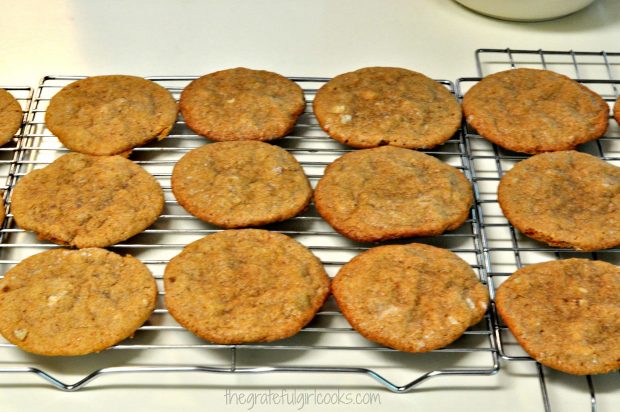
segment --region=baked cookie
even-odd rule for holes
[[[37,254],[26,259],[7,272],[0,284],[0,332],[8,341],[29,352],[41,355],[58,356],[75,356],[101,351],[129,337],[148,319],[156,304],[157,286],[149,270],[138,260],[130,256],[124,257],[102,249],[91,248],[78,250],[56,249]]]
[[[273,341],[294,335],[311,320],[324,302],[329,292],[329,280],[320,262],[311,252],[298,242],[282,234],[255,229],[225,231],[210,235],[190,244],[166,266],[164,278],[165,302],[170,313],[181,325],[200,337],[219,344],[230,344]]]
[[[567,373],[583,375],[608,373],[620,369],[620,269],[609,263],[584,259],[568,259],[530,265],[517,271],[497,289],[495,301],[498,312],[525,351],[542,364]]]
[[[459,227],[467,219],[473,199],[470,183],[461,172],[429,155],[406,149],[388,146],[378,148],[355,151],[341,157],[327,167],[315,190],[314,199],[317,211],[336,231],[353,240],[367,242],[414,236],[434,236]]]
[[[178,109],[175,100],[165,88],[151,81],[138,77],[122,75],[108,75],[91,77],[73,82],[60,90],[57,94],[53,96],[46,111],[45,121],[48,128],[65,146],[74,151],[94,155],[113,155],[128,151],[135,147],[140,146],[156,138],[161,139],[168,135],[176,121]]]
[[[503,213],[512,225],[527,236],[553,246],[588,251],[609,248],[620,244],[620,168],[616,167],[588,154],[572,151],[564,151],[536,155],[518,163],[500,179],[498,191],[498,200]]]
[[[468,264],[451,251],[427,245],[413,243],[406,245],[392,245],[373,248],[357,256],[342,267],[333,281],[331,289],[341,311],[353,328],[368,339],[398,350],[410,352],[425,352],[446,346],[462,335],[467,328],[478,323],[484,317],[489,301],[488,291],[478,280],[474,272]]]
[[[467,122],[471,125],[486,139],[508,150],[533,154],[542,152],[574,149],[577,145],[600,138],[607,131],[609,110],[607,103],[598,95],[586,87],[563,75],[546,70],[520,68],[496,73],[485,77],[465,94],[462,103]]]
[[[182,157],[174,167],[171,180],[173,192],[178,202],[192,214],[210,223],[229,228],[262,225],[287,219],[296,215],[307,206],[311,198],[312,190],[301,166],[293,156],[282,148],[261,142],[253,141],[232,141],[208,144],[193,150]]]
[[[3,89],[0,89],[0,146],[9,142],[14,136],[21,126],[23,114],[20,104],[17,101],[11,94]]]
[[[321,126],[331,137],[340,142],[357,148],[370,148],[382,145],[391,145],[409,148],[431,148],[448,140],[459,128],[462,116],[461,108],[453,95],[442,85],[420,73],[400,68],[382,67],[370,67],[337,76],[320,88],[313,102],[313,110]]]
[[[616,121],[620,126],[620,98],[619,96],[614,105],[613,114]]]
[[[142,231],[156,221],[163,209],[164,197],[161,187],[155,179],[142,168],[129,160],[119,156],[93,156],[76,153],[69,153],[59,158],[45,168],[32,171],[18,181],[13,191],[11,206],[14,218],[20,228],[36,232],[41,239],[47,239],[59,244],[75,246],[79,248],[94,247],[105,247],[127,239]]]
[[[278,74],[266,71],[243,68],[234,68],[205,75],[193,81],[183,90],[180,100],[180,109],[187,125],[197,133],[214,141],[247,140],[269,141],[285,136],[294,126],[298,117],[306,108],[302,89],[294,82]]]

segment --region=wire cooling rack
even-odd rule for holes
[[[0,147],[0,189],[3,193],[2,198],[4,202],[1,207],[5,207],[8,194],[6,190],[9,188],[10,182],[9,176],[13,176],[17,158],[18,145],[21,141],[19,137],[23,132],[23,124],[30,107],[33,91],[30,87],[22,87],[6,86],[0,85],[0,88],[5,90],[11,94],[17,101],[20,105],[24,114],[23,117],[22,125],[13,138],[6,144]]]
[[[569,251],[548,246],[524,236],[510,225],[503,215],[497,201],[497,187],[500,179],[514,164],[529,156],[503,149],[485,140],[466,124],[463,129],[475,194],[479,228],[483,250],[483,271],[488,280],[489,289],[493,298],[496,289],[511,273],[525,265],[557,259],[576,257],[605,260],[616,265],[620,264],[620,249],[616,248],[590,253]],[[457,92],[459,98],[484,76],[511,68],[522,67],[547,69],[564,74],[582,83],[602,96],[611,107],[619,95],[620,85],[620,53],[567,51],[492,49],[480,49],[475,52],[479,77],[458,79]],[[577,149],[596,156],[620,167],[620,128],[612,118],[606,135],[597,141],[582,145]],[[499,352],[504,361],[533,361],[520,347],[510,332],[498,316],[492,304],[493,321]],[[620,383],[620,373],[585,378],[585,393],[589,394],[592,412],[597,410],[597,386],[606,388],[617,387]],[[543,404],[546,411],[553,410],[547,376],[552,371],[536,363]]]
[[[190,242],[220,230],[193,217],[177,204],[171,192],[170,179],[172,169],[177,160],[191,149],[209,143],[206,139],[196,135],[179,118],[170,135],[164,139],[133,150],[130,158],[151,173],[163,187],[165,195],[165,210],[156,223],[142,233],[109,249],[118,253],[134,255],[148,266],[160,287],[158,306],[148,322],[137,331],[135,336],[104,352],[75,359],[43,358],[27,354],[5,341],[0,341],[0,372],[36,374],[61,390],[76,391],[101,375],[135,372],[176,372],[251,373],[282,372],[301,373],[366,374],[394,392],[406,392],[431,378],[449,375],[493,375],[499,368],[494,331],[490,315],[466,332],[464,336],[448,347],[424,354],[401,353],[369,342],[352,330],[331,298],[310,324],[294,337],[267,344],[217,345],[198,339],[177,324],[163,305],[162,277],[165,265]],[[68,151],[45,127],[44,118],[49,99],[63,87],[81,76],[46,76],[41,82],[34,95],[23,134],[19,141],[7,184],[9,195],[18,180],[33,169],[41,168]],[[304,90],[308,105],[291,135],[275,143],[292,153],[301,163],[313,186],[322,175],[325,166],[351,149],[332,140],[321,130],[311,111],[311,103],[317,89],[328,79],[316,78],[293,78]],[[374,245],[351,242],[336,233],[319,216],[312,206],[301,215],[266,228],[287,234],[310,248],[321,260],[331,277],[352,257]],[[486,284],[483,252],[478,231],[477,209],[472,208],[471,216],[460,229],[437,237],[414,240],[451,249],[468,262]],[[25,257],[57,246],[37,239],[34,234],[18,229],[9,213],[2,231],[0,263],[4,273]],[[462,170],[470,178],[469,160],[461,130],[449,142],[428,153]],[[194,77],[154,77],[150,79],[167,88],[178,99],[180,92]],[[439,81],[453,93],[453,82]],[[401,385],[394,383],[396,379],[407,383]]]

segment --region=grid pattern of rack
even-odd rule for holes
[[[12,140],[0,148],[0,188],[3,192],[3,198],[6,202],[8,194],[7,190],[10,184],[10,178],[14,173],[14,169],[16,165],[18,146],[21,140],[19,138],[23,132],[23,122],[22,125]],[[2,86],[0,87],[13,95],[20,105],[24,113],[24,120],[29,111],[33,90],[29,87]]]
[[[491,318],[488,314],[480,324],[467,331],[463,337],[450,346],[430,353],[413,355],[397,352],[365,340],[352,330],[331,298],[312,322],[295,337],[267,344],[229,345],[214,345],[196,338],[182,328],[170,317],[162,302],[162,283],[163,269],[170,258],[179,253],[186,244],[220,229],[202,222],[190,215],[177,204],[171,192],[170,179],[173,166],[179,158],[193,148],[206,144],[207,140],[195,134],[179,119],[171,134],[163,140],[135,149],[130,158],[150,172],[163,187],[166,200],[164,213],[154,225],[135,237],[110,248],[119,253],[130,253],[147,265],[158,282],[160,298],[157,309],[146,324],[138,330],[135,337],[99,354],[84,358],[77,369],[83,372],[73,384],[65,384],[66,378],[60,378],[67,362],[48,360],[44,362],[24,354],[11,344],[0,342],[0,362],[3,356],[20,359],[13,366],[0,368],[0,372],[35,373],[61,390],[75,391],[102,374],[130,372],[209,372],[232,373],[296,372],[356,373],[369,375],[393,392],[406,392],[430,378],[446,375],[492,375],[498,371],[498,358]],[[19,179],[31,170],[43,167],[67,151],[45,127],[44,116],[49,100],[60,88],[81,77],[46,76],[42,81],[33,98],[23,134],[16,149],[11,172],[7,179],[8,196]],[[325,166],[351,149],[332,141],[318,126],[310,107],[315,91],[328,79],[314,78],[293,78],[304,90],[308,106],[290,135],[275,143],[291,152],[301,163],[313,186],[322,175]],[[354,256],[374,245],[352,242],[335,233],[311,207],[300,216],[266,227],[291,236],[310,248],[321,260],[330,276],[334,276],[340,267]],[[483,255],[478,232],[477,210],[473,207],[471,216],[459,230],[436,237],[417,239],[422,242],[451,249],[468,262],[486,283]],[[0,261],[4,273],[25,257],[58,246],[37,240],[35,235],[17,228],[9,212],[3,227]],[[470,178],[469,161],[461,131],[450,141],[429,153],[460,169]],[[135,351],[164,352],[168,355],[156,366],[113,366],[120,350],[122,357],[130,358]],[[188,82],[196,77],[154,77],[150,79],[164,86],[177,98]],[[406,384],[398,385],[380,373],[383,366],[389,369],[404,364]],[[343,363],[319,366],[322,351],[336,352]],[[366,366],[373,354],[390,354],[371,366]],[[454,86],[450,81],[439,81],[453,92]],[[309,364],[304,364],[305,354],[312,358]]]
[[[470,126],[463,126],[476,198],[476,205],[484,258],[484,268],[492,297],[496,288],[513,272],[524,265],[557,259],[577,257],[603,260],[620,265],[620,248],[613,248],[592,253],[574,252],[548,246],[528,238],[512,227],[502,214],[497,201],[497,187],[500,179],[513,165],[528,156],[503,149],[483,139]],[[484,76],[515,67],[543,68],[564,74],[584,84],[599,94],[612,106],[618,97],[620,89],[620,53],[498,49],[480,49],[475,52],[479,78],[460,78],[457,83],[457,93],[461,99],[464,93]],[[610,126],[605,136],[597,141],[582,145],[579,149],[620,167],[620,128],[610,117]],[[498,316],[493,306],[493,319],[499,352],[503,360],[514,361],[533,361],[519,346],[514,338]],[[544,407],[546,411],[552,410],[545,374],[546,368],[536,363]],[[597,411],[597,377],[586,376],[585,381],[589,392],[591,409]],[[600,385],[611,385],[618,384],[619,372],[600,378],[606,380]]]

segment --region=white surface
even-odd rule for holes
[[[402,66],[425,73],[432,77],[449,79],[476,74],[473,58],[474,50],[481,47],[498,47],[620,51],[620,2],[616,0],[599,0],[580,12],[558,20],[535,23],[520,23],[495,20],[474,13],[451,0],[407,0],[397,1],[343,0],[339,1],[319,0],[257,0],[219,2],[192,0],[89,1],[51,0],[45,2],[29,0],[1,0],[2,19],[0,26],[0,83],[35,85],[44,74],[100,74],[119,73],[143,75],[185,74],[196,75],[219,69],[241,65],[278,71],[285,75],[310,76],[331,76],[368,65],[387,65]]]
[[[422,72],[434,78],[455,80],[459,77],[476,75],[474,50],[481,47],[535,49],[620,51],[620,2],[616,0],[599,0],[582,11],[559,20],[536,23],[518,23],[495,20],[478,15],[449,0],[372,1],[364,0],[332,1],[242,1],[216,2],[192,0],[116,1],[61,1],[1,0],[0,7],[3,16],[0,26],[0,85],[36,85],[42,76],[48,74],[76,74],[197,75],[219,69],[237,66],[268,69],[290,76],[330,76],[368,65],[402,66]],[[225,390],[234,386],[250,391],[264,391],[272,387],[291,390],[302,385],[298,375],[266,375],[254,376],[193,374],[187,375],[159,374],[101,378],[82,391],[70,394],[55,390],[31,376],[0,375],[0,411],[46,410],[51,411],[93,410],[151,411],[198,410],[248,410],[250,405],[225,405]],[[410,394],[398,395],[387,392],[367,377],[322,375],[305,377],[303,388],[307,393],[315,388],[324,393],[340,390],[355,392],[363,391],[381,394],[381,410],[434,411],[541,411],[543,407],[533,362],[505,363],[497,376],[432,380]],[[585,411],[590,409],[584,378],[568,379],[552,372],[549,377],[551,402],[557,411]],[[595,378],[601,411],[615,411],[619,402],[617,376]],[[337,408],[331,405],[307,405],[302,410],[330,411]],[[252,408],[252,410],[297,410],[300,406],[277,406]],[[376,409],[377,405],[356,407],[360,411]],[[165,351],[157,356],[174,356]]]

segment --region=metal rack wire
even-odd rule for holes
[[[29,112],[33,91],[30,87],[24,87],[4,86],[0,85],[1,88],[12,94],[20,105],[24,114],[23,116],[22,125],[13,138],[6,144],[0,147],[0,188],[2,195],[3,203],[2,205],[8,213],[8,207],[6,203],[8,196],[7,190],[10,185],[10,179],[14,172],[16,165],[18,146],[21,140],[19,138],[23,132],[23,126],[27,113]]]
[[[517,269],[529,264],[563,258],[576,257],[605,260],[618,265],[620,261],[620,249],[616,248],[590,253],[569,251],[565,249],[554,248],[528,238],[512,227],[502,214],[497,201],[497,187],[500,179],[514,164],[529,156],[505,150],[485,140],[466,124],[464,128],[465,141],[475,193],[479,230],[483,251],[483,271],[488,280],[489,289],[493,299],[497,287]],[[620,53],[598,52],[530,50],[495,49],[480,49],[475,52],[478,71],[478,77],[458,79],[457,92],[459,98],[485,75],[517,67],[548,69],[564,74],[586,85],[602,96],[612,106],[620,92]],[[582,145],[579,149],[620,167],[620,128],[612,118],[606,135],[597,141]],[[520,347],[510,332],[498,316],[492,303],[493,325],[500,355],[504,361],[533,361]],[[545,374],[545,367],[537,364],[537,372],[545,411],[552,410]],[[596,377],[586,376],[586,380],[592,412],[597,410]],[[620,374],[614,374],[617,379]]]
[[[132,372],[305,373],[364,374],[374,379],[393,392],[406,392],[431,378],[449,375],[493,375],[499,370],[499,363],[491,317],[487,315],[480,324],[468,330],[462,338],[448,347],[425,354],[404,354],[369,342],[352,330],[331,298],[310,324],[294,337],[269,344],[215,345],[196,338],[176,323],[163,305],[162,271],[170,258],[179,253],[187,243],[220,229],[197,220],[176,203],[171,191],[170,178],[174,163],[191,149],[206,144],[208,140],[194,134],[180,118],[169,136],[163,140],[135,149],[130,157],[157,178],[165,193],[165,210],[154,225],[135,237],[109,248],[119,253],[130,253],[147,265],[157,281],[160,297],[157,308],[147,323],[138,330],[135,337],[99,354],[84,358],[78,370],[84,371],[74,383],[67,383],[55,372],[64,370],[60,363],[28,356],[9,343],[0,342],[0,372],[36,374],[63,391],[76,391],[101,375]],[[43,167],[67,151],[45,127],[44,118],[49,99],[62,87],[81,77],[77,76],[48,76],[43,78],[34,96],[12,166],[14,170],[7,182],[9,195],[17,181],[32,169]],[[304,90],[308,106],[290,135],[275,143],[291,152],[301,163],[313,186],[321,176],[326,165],[351,149],[332,140],[320,129],[310,107],[317,88],[327,80],[322,78],[293,78]],[[319,216],[312,206],[300,216],[266,227],[291,236],[310,248],[321,260],[330,276],[334,276],[340,267],[354,256],[374,245],[351,242],[336,233]],[[416,240],[450,249],[469,262],[485,283],[484,258],[479,235],[476,208],[461,229],[433,238]],[[0,245],[2,273],[27,256],[57,246],[43,241],[15,226],[9,213],[2,231],[3,241]],[[450,141],[429,153],[459,168],[470,178],[469,160],[460,130]],[[165,350],[171,359],[152,366],[117,366],[110,356],[121,352],[128,357],[137,351],[156,352]],[[303,365],[305,355],[314,358],[323,351],[338,352],[339,359],[349,356],[346,363],[321,366],[314,363]],[[150,77],[168,89],[177,99],[184,86],[196,77]],[[396,364],[412,368],[405,373],[407,383],[399,385],[379,372],[384,365],[391,369]],[[389,362],[382,358],[379,366],[365,367],[371,354],[389,353]],[[2,367],[2,355],[8,358],[17,356],[21,360],[8,367]],[[252,365],[253,353],[269,360],[259,365]],[[441,81],[450,91],[454,92],[454,85],[448,81]]]

